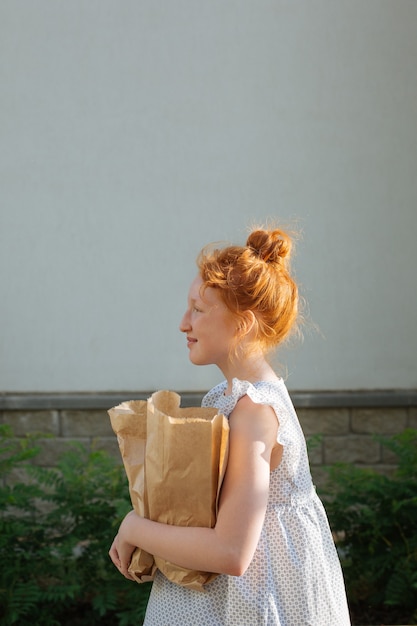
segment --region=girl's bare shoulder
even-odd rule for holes
[[[276,414],[271,405],[254,402],[248,395],[244,395],[238,401],[229,418],[230,427],[234,430],[245,431],[252,433],[261,433],[270,432],[275,436],[278,426],[278,422]]]

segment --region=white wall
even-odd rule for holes
[[[201,390],[220,379],[213,368],[195,368],[188,363],[185,342],[177,329],[198,249],[208,241],[228,239],[243,242],[248,224],[273,216],[286,221],[297,218],[305,236],[299,245],[296,268],[314,319],[323,334],[307,333],[303,346],[279,356],[288,365],[290,389],[415,388],[417,356],[416,308],[417,144],[417,3],[412,0],[296,0],[211,0],[205,3],[192,0],[128,0],[4,1],[0,5],[1,172],[0,220],[0,391],[107,391],[156,389]]]

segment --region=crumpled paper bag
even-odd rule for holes
[[[138,514],[153,520],[174,525],[214,527],[216,519],[219,494],[226,467],[229,427],[227,419],[213,407],[180,408],[180,395],[170,391],[157,391],[146,401],[135,401],[125,402],[109,411],[112,427],[116,434],[129,483],[129,489],[133,507]],[[217,574],[186,569],[149,554],[138,548],[133,554],[129,571],[138,583],[152,580],[157,568],[172,582],[191,588],[201,590],[203,586],[215,578]]]
[[[149,517],[146,494],[145,474],[146,437],[147,427],[147,401],[132,401],[124,402],[108,411],[112,427],[117,436],[118,443],[128,480],[130,497],[135,512],[142,517]],[[142,550],[137,549],[132,556],[131,564],[129,570],[137,582],[147,582],[153,580],[156,568],[153,556]]]

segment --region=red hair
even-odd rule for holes
[[[242,320],[243,326],[247,317],[247,312],[251,311],[256,319],[257,329],[255,341],[264,351],[268,351],[284,341],[296,327],[299,299],[297,285],[290,274],[290,260],[293,243],[291,237],[281,229],[267,230],[260,228],[251,232],[245,246],[228,246],[221,249],[214,249],[210,246],[204,247],[196,261],[205,287],[216,288],[229,310]]]

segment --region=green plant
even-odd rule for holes
[[[324,492],[330,525],[338,538],[337,544],[343,567],[349,601],[356,623],[416,624],[417,615],[417,431],[409,429],[391,438],[378,438],[381,444],[396,454],[398,465],[394,475],[386,476],[370,470],[347,465],[337,464],[329,468],[330,479]]]
[[[80,445],[75,445],[61,457],[57,468],[47,469],[29,463],[39,452],[34,438],[14,439],[11,430],[5,425],[0,426],[0,469],[2,480],[0,487],[0,622],[5,626],[53,626],[57,625],[86,626],[113,624],[127,626],[139,624],[144,613],[150,588],[149,584],[141,585],[127,581],[114,568],[108,556],[108,551],[121,519],[131,507],[123,468],[106,453],[98,450],[88,451]],[[11,480],[17,470],[23,478]]]

